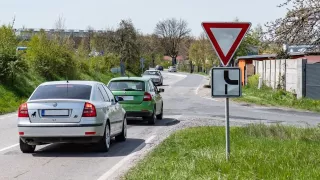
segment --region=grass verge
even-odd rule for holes
[[[265,87],[259,90],[260,89],[244,87],[243,90],[243,96],[239,98],[235,98],[231,100],[241,102],[245,102],[257,104],[261,105],[265,105],[280,106],[292,108],[317,112],[320,112],[320,101],[318,100],[314,100],[305,98],[297,99],[295,96],[288,92],[286,92],[282,90],[273,90],[270,88]]]
[[[25,102],[27,99],[38,85],[46,81],[43,77],[40,76],[33,72],[27,72],[25,73],[17,74],[15,80],[8,85],[1,85],[0,83],[0,115],[16,111],[21,103]],[[106,73],[102,73],[96,72],[97,73],[92,73],[88,74],[84,73],[80,74],[80,78],[78,79],[85,80],[91,80],[98,81],[102,82],[106,84],[108,83],[110,79],[114,78],[119,76],[119,74]],[[131,76],[135,76],[134,74],[130,73],[128,74]],[[56,80],[64,80],[60,78]]]
[[[248,78],[248,85],[242,88],[242,97],[232,99],[232,100],[240,102],[245,102],[257,104],[261,105],[265,105],[280,106],[292,108],[317,112],[320,112],[320,100],[316,100],[304,98],[297,99],[292,93],[284,91],[285,90],[274,90],[271,88],[264,86],[260,89],[257,89],[258,85],[258,80],[259,76],[255,75]]]
[[[163,142],[143,160],[141,161],[124,176],[124,179],[130,180],[141,179],[161,179],[165,180],[176,179],[275,179],[319,179],[320,175],[320,128],[309,128],[303,129],[292,127],[286,127],[279,125],[268,126],[264,125],[250,125],[246,127],[231,127],[231,159],[227,162],[225,159],[225,144],[224,127],[199,127],[182,130],[175,133]]]

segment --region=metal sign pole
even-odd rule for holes
[[[229,98],[226,98],[225,101],[225,125],[226,141],[226,160],[229,160],[230,154],[230,133],[229,118]]]

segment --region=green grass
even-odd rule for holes
[[[17,110],[20,104],[26,101],[27,99],[38,85],[46,81],[43,77],[40,76],[33,72],[24,72],[26,73],[17,74],[17,75],[14,81],[9,83],[10,84],[2,85],[0,83],[0,114],[3,114],[13,112]],[[110,79],[114,77],[117,77],[121,74],[114,74],[107,72],[109,73],[97,73],[83,74],[85,73],[80,74],[80,78],[78,79],[85,80],[93,80],[102,82],[106,84],[108,83]],[[57,77],[57,80],[64,80],[64,78],[61,78]],[[135,76],[134,74],[130,73],[128,74],[131,76]]]
[[[273,180],[278,179],[320,179],[320,128],[311,128],[301,129],[293,127],[286,127],[278,125],[269,126],[263,125],[251,125],[246,127],[232,127],[230,131],[231,133],[231,154],[229,162],[225,160],[225,134],[224,127],[199,127],[186,129],[176,132],[158,146],[124,176],[123,178],[129,180],[151,179],[164,180],[188,179],[192,180],[224,179],[269,179]]]
[[[304,98],[298,99],[293,95],[290,93],[283,90],[274,90],[270,88],[266,87],[264,87],[260,90],[256,88],[250,87],[243,87],[242,92],[242,97],[232,99],[232,100],[240,102],[245,102],[257,104],[261,105],[265,105],[280,106],[292,108],[317,112],[320,112],[320,102],[319,100],[315,100]]]
[[[255,75],[248,78],[248,85],[242,88],[242,97],[232,99],[232,100],[240,102],[244,102],[253,103],[261,105],[265,105],[280,106],[292,108],[317,112],[320,112],[320,100],[315,100],[304,98],[297,99],[292,93],[284,91],[285,90],[274,90],[271,88],[264,86],[260,89],[257,89],[258,85],[259,77],[258,75]]]

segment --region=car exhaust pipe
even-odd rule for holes
[[[28,144],[33,142],[33,139],[26,139],[25,142],[28,143]]]

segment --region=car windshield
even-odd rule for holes
[[[113,81],[108,84],[108,88],[112,91],[145,91],[145,83],[142,81]]]
[[[38,87],[31,97],[30,100],[49,99],[79,99],[88,100],[90,99],[92,86],[88,85],[72,84],[57,84],[53,85],[45,85]]]
[[[145,70],[144,75],[155,75],[160,76],[160,73],[157,71],[146,71]]]

